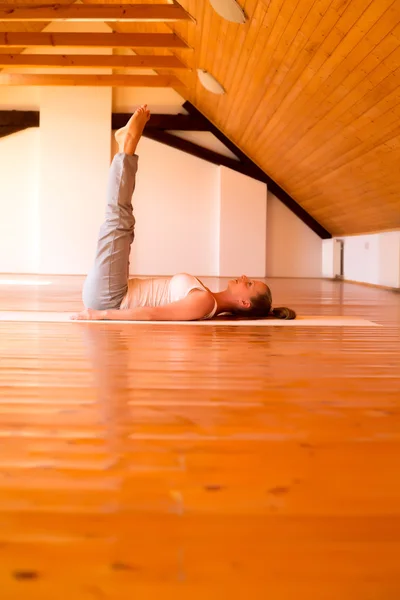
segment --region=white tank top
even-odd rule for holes
[[[193,290],[197,289],[203,291],[208,291],[202,283],[195,277],[186,273],[181,273],[170,277],[163,277],[140,279],[142,278],[131,278],[128,282],[128,290],[122,301],[120,308],[124,309],[140,307],[152,307],[163,306],[183,299]],[[217,308],[217,304],[215,300],[215,305],[212,311],[207,315],[202,319],[209,319],[213,317]]]

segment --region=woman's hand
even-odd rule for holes
[[[105,311],[96,310],[92,309],[89,308],[79,313],[77,313],[71,316],[71,320],[103,320],[105,317]]]

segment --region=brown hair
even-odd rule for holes
[[[267,291],[263,294],[256,295],[250,299],[251,305],[250,309],[234,309],[233,313],[238,316],[248,318],[265,318],[269,316],[279,319],[296,319],[296,313],[292,309],[285,307],[279,307],[272,309],[272,295],[269,287],[267,285]]]

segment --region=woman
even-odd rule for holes
[[[119,145],[119,151],[114,158],[110,168],[107,195],[106,219],[100,230],[95,262],[84,284],[83,299],[86,309],[71,318],[77,320],[192,320],[209,319],[221,313],[230,313],[249,318],[273,316],[277,318],[292,319],[297,315],[289,309],[283,308],[271,310],[271,292],[267,285],[260,281],[243,277],[230,281],[226,290],[216,293],[212,292],[193,276],[183,273],[174,276],[147,279],[129,278],[129,261],[130,249],[134,236],[135,219],[133,215],[132,201],[138,164],[138,157],[135,152],[146,123],[151,116],[146,104],[137,109],[125,127],[116,132],[116,139]]]

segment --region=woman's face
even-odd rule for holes
[[[228,284],[228,289],[232,296],[239,301],[244,301],[250,303],[251,298],[260,295],[267,293],[268,288],[266,284],[259,280],[251,279],[244,275],[243,274],[240,278],[230,280]]]

